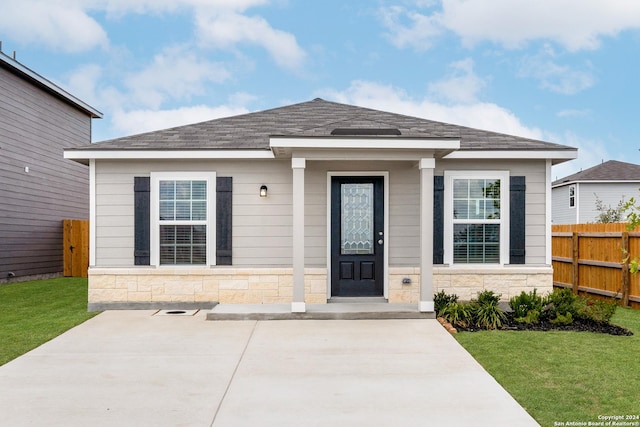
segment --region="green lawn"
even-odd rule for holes
[[[617,415],[640,416],[640,310],[618,308],[611,322],[633,331],[634,336],[615,336],[584,332],[546,332],[504,331],[465,332],[457,334],[456,338],[533,417],[543,426],[565,425],[569,422],[598,422],[598,416]]]
[[[62,278],[55,279],[0,285],[0,366],[59,335],[69,329],[89,319],[98,313],[87,313],[87,279],[77,278]]]

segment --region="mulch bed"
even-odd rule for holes
[[[512,330],[517,331],[521,330],[538,331],[584,331],[622,336],[631,336],[634,334],[627,329],[620,326],[611,324],[596,322],[592,320],[584,319],[575,319],[571,325],[556,325],[544,320],[536,324],[529,325],[516,322],[513,318],[513,313],[505,313],[507,316],[507,322],[502,326],[501,330]],[[466,328],[456,327],[457,329],[472,332],[480,329],[475,328]]]

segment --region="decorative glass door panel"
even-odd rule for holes
[[[374,187],[373,183],[343,183],[341,186],[341,254],[345,255],[366,254],[374,254],[374,214],[373,207],[374,193]]]

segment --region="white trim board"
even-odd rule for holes
[[[125,159],[129,160],[134,159],[207,159],[275,159],[274,153],[269,150],[96,150],[79,150],[69,149],[64,151],[64,158],[79,161],[94,159]]]
[[[546,159],[554,160],[553,164],[560,163],[569,160],[577,159],[577,150],[482,150],[465,150],[463,151],[455,151],[445,156],[444,159]]]
[[[345,149],[391,149],[402,150],[409,149],[432,150],[440,149],[457,150],[460,146],[460,140],[436,139],[424,139],[393,137],[394,138],[346,138],[328,137],[302,138],[270,137],[270,148],[298,148],[302,149],[325,148],[340,150]]]

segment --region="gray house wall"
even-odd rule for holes
[[[619,202],[622,200],[628,201],[630,197],[638,197],[638,187],[640,187],[640,183],[594,183],[584,182],[580,184],[579,201],[579,217],[578,219],[579,223],[585,223],[596,222],[597,218],[600,213],[596,208],[596,200],[598,199],[602,201],[605,207],[609,206],[616,208]]]
[[[571,184],[554,187],[552,190],[552,213],[553,224],[561,224],[592,223],[597,222],[598,217],[601,212],[596,209],[596,201],[599,199],[605,207],[610,206],[615,209],[621,200],[627,201],[632,197],[638,198],[639,194],[640,182],[580,182]],[[569,188],[575,186],[575,207],[569,207]]]
[[[218,176],[233,176],[233,265],[240,267],[290,267],[292,258],[292,173],[290,160],[158,161],[121,161],[98,160],[95,167],[96,179],[96,267],[129,267],[134,265],[134,201],[133,184],[135,176],[150,176],[151,172],[170,171],[215,171]],[[389,263],[391,267],[414,266],[419,265],[419,172],[414,162],[392,161],[342,162],[308,161],[305,171],[305,263],[307,267],[325,267],[327,262],[327,172],[387,171],[389,178]],[[546,168],[544,160],[528,161],[497,161],[437,160],[435,173],[440,176],[447,170],[509,170],[511,175],[526,176],[526,264],[544,265],[546,258]],[[268,185],[269,198],[258,198],[259,186]]]
[[[565,186],[556,187],[552,189],[552,224],[572,224],[577,223],[578,207],[577,203],[578,199],[577,195],[578,185],[563,185]],[[570,206],[569,197],[569,188],[575,186],[576,190],[576,205],[572,207]]]
[[[63,158],[63,148],[83,146],[91,142],[91,118],[87,112],[83,112],[13,72],[0,62],[0,284],[12,276],[20,278],[61,273],[63,269],[62,219],[88,219],[89,204],[88,181],[88,167]]]

